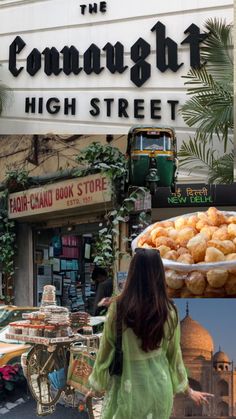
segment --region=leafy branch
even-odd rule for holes
[[[138,187],[126,198],[123,201],[117,209],[111,211],[107,214],[105,226],[99,232],[94,249],[94,263],[99,266],[103,267],[110,271],[118,257],[122,256],[118,246],[114,245],[116,243],[116,239],[119,233],[118,227],[120,222],[128,223],[130,216],[135,210],[135,204],[140,197],[145,195],[148,190],[145,188]],[[133,226],[133,230],[130,237],[124,237],[121,239],[125,242],[131,242],[139,233],[142,230],[150,223],[147,213],[143,211],[139,215],[137,225]]]
[[[7,188],[10,192],[14,192],[18,191],[23,190],[28,186],[29,182],[29,172],[22,168],[18,168],[20,169],[8,169],[6,172],[5,180],[5,184]]]
[[[113,181],[120,179],[127,174],[127,161],[125,157],[118,148],[107,145],[103,145],[97,142],[93,142],[92,144],[80,152],[80,153],[76,158],[76,162],[81,166],[75,173],[76,176],[84,176],[95,173],[102,172],[106,173]]]
[[[6,303],[12,302],[14,298],[13,295],[13,287],[14,267],[15,245],[15,240],[16,236],[15,229],[15,223],[8,218],[7,201],[8,194],[6,191],[2,195],[0,201],[0,250],[1,248],[0,257],[0,264],[1,270],[3,274],[3,280],[4,298]]]
[[[233,173],[234,155],[233,151],[219,158],[216,150],[213,150],[211,146],[206,142],[199,142],[195,139],[190,138],[188,142],[183,141],[181,148],[178,154],[180,161],[180,166],[188,169],[190,173],[194,170],[198,170],[207,173],[209,183],[233,183]]]
[[[207,19],[205,26],[210,35],[204,41],[201,50],[201,58],[202,66],[197,69],[191,68],[185,77],[188,88],[187,93],[191,96],[181,108],[181,112],[184,120],[188,126],[196,128],[196,134],[194,138],[190,140],[188,145],[184,140],[178,154],[180,166],[188,167],[189,171],[206,169],[207,173],[208,181],[217,183],[221,182],[230,184],[233,180],[233,160],[231,148],[233,144],[231,137],[234,126],[233,109],[233,56],[232,25],[226,23],[225,21],[216,19]],[[213,141],[218,141],[223,144],[225,156],[219,157],[215,148],[213,150]]]

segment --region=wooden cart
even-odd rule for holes
[[[78,398],[77,389],[68,384],[66,380],[70,356],[76,343],[76,351],[81,347],[81,351],[86,351],[89,342],[90,347],[93,346],[93,351],[98,350],[99,340],[99,335],[93,335],[89,336],[81,335],[75,335],[69,338],[46,338],[25,336],[21,336],[13,334],[9,334],[5,336],[11,339],[26,341],[33,346],[28,353],[26,360],[26,376],[31,394],[37,403],[37,414],[41,416],[50,414],[54,412],[56,404],[60,398],[73,407],[77,408],[82,412],[86,410],[90,419],[94,419],[91,398],[85,404],[82,393],[80,398]],[[52,385],[52,378],[55,379],[58,385]]]

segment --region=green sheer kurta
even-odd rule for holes
[[[98,391],[106,391],[102,415],[102,419],[169,419],[172,410],[173,400],[173,394],[185,391],[188,385],[188,381],[186,371],[183,363],[180,345],[180,329],[179,322],[171,339],[169,339],[169,328],[167,324],[165,326],[165,336],[159,349],[146,353],[141,349],[139,340],[130,328],[124,329],[122,337],[123,357],[123,372],[121,377],[113,376],[109,376],[109,367],[114,356],[115,344],[115,318],[116,304],[113,302],[109,309],[99,350],[93,371],[89,378],[89,382],[93,390]],[[170,314],[172,317],[176,315],[173,309]]]

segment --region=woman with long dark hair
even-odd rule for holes
[[[102,415],[102,419],[169,419],[172,410],[173,400],[173,394],[184,392],[198,404],[207,403],[208,393],[202,393],[190,389],[180,347],[180,328],[176,309],[172,302],[167,298],[164,269],[158,250],[138,249],[131,261],[127,281],[121,295],[113,300],[109,309],[99,350],[93,371],[89,379],[92,391],[87,395],[91,395],[95,392],[106,392]],[[122,333],[123,367],[121,376],[110,375],[109,370],[115,353],[116,335],[116,322],[117,314],[122,321]]]

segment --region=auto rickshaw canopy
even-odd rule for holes
[[[147,152],[148,155],[150,151],[170,152],[169,151],[176,153],[176,142],[175,131],[171,128],[160,127],[152,126],[137,126],[132,127],[129,132],[128,135],[127,153],[129,154],[133,151]]]

